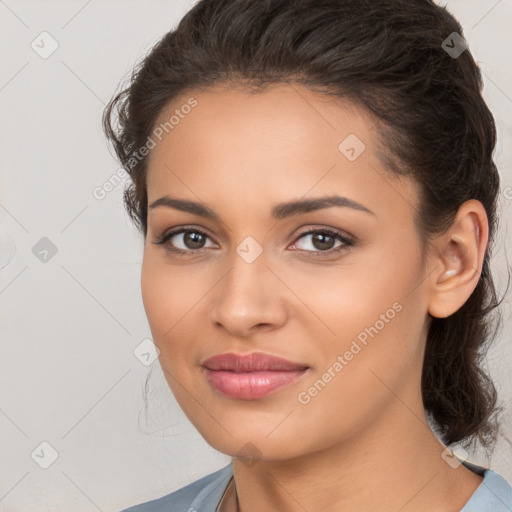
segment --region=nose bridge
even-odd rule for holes
[[[251,236],[247,236],[244,240],[235,247],[230,259],[231,269],[226,278],[223,288],[223,295],[229,295],[230,300],[235,299],[241,306],[245,300],[249,301],[248,305],[254,307],[259,300],[265,300],[265,293],[264,288],[269,289],[268,279],[271,274],[267,268],[268,261],[267,254],[261,244]]]
[[[276,279],[272,272],[267,268],[269,261],[263,247],[252,237],[248,236],[234,248],[230,261],[230,270],[224,278],[216,295],[215,316],[214,320],[224,325],[227,329],[241,332],[259,324],[274,324],[282,319],[279,304],[279,295],[276,288]]]

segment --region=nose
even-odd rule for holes
[[[264,252],[252,262],[247,261],[235,252],[230,269],[216,288],[212,297],[214,302],[211,312],[211,319],[218,328],[223,328],[235,337],[247,337],[256,332],[262,330],[267,331],[279,328],[286,322],[287,315],[286,298],[286,288],[269,266]]]

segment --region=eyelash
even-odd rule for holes
[[[328,229],[313,229],[300,233],[295,240],[292,245],[305,236],[313,234],[325,234],[342,242],[343,243],[339,247],[323,251],[306,251],[304,252],[317,255],[319,254],[329,256],[339,253],[354,245],[354,240],[343,235],[338,232]],[[196,249],[182,250],[171,246],[167,242],[175,235],[189,232],[198,233],[205,237],[210,238],[208,234],[202,230],[197,228],[189,228],[185,227],[169,232],[165,232],[158,237],[156,242],[152,242],[157,245],[167,245],[166,250],[178,256],[186,256],[191,254],[200,252],[203,249]]]

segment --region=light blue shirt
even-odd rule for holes
[[[215,512],[226,489],[233,475],[232,462],[229,465],[161,498],[140,504],[120,512]],[[464,461],[464,465],[485,478],[460,512],[512,512],[512,488],[502,477],[493,471]]]

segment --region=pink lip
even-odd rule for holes
[[[232,353],[226,353],[207,359],[202,365],[206,370],[208,382],[217,390],[227,396],[244,400],[252,400],[264,397],[291,383],[296,381],[305,374],[309,367],[264,353],[254,353],[243,356]]]

